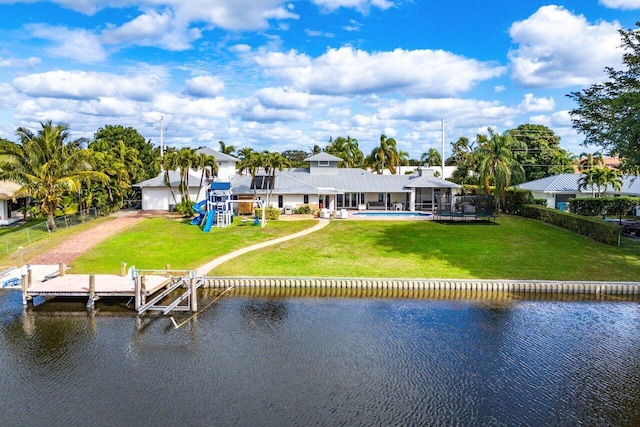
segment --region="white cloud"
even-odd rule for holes
[[[255,94],[262,105],[268,108],[293,109],[305,109],[309,107],[310,100],[311,96],[307,93],[291,91],[284,88],[262,88]]]
[[[30,57],[26,59],[14,58],[0,58],[0,68],[31,68],[37,65],[41,62],[41,59],[37,57]]]
[[[316,30],[306,29],[305,32],[309,37],[320,37],[331,38],[335,37],[335,33],[325,32]]]
[[[393,1],[385,0],[313,0],[311,1],[321,8],[328,11],[333,11],[342,8],[352,8],[366,14],[373,7],[382,10],[388,9],[394,6]]]
[[[519,107],[521,111],[525,112],[546,111],[553,111],[556,106],[555,100],[552,98],[540,98],[533,96],[535,95],[530,93],[525,95],[523,100]]]
[[[210,97],[214,97],[220,94],[220,93],[224,88],[224,83],[219,78],[212,76],[197,76],[186,81],[185,89],[184,92],[188,95],[199,98]]]
[[[337,95],[358,94],[368,94],[378,92],[390,92],[401,93],[411,96],[451,96],[468,91],[476,82],[500,76],[504,72],[504,68],[493,64],[466,58],[439,50],[416,50],[410,51],[399,49],[388,52],[378,52],[370,53],[348,47],[337,49],[330,49],[323,55],[315,59],[295,51],[290,51],[286,53],[272,52],[255,57],[256,62],[263,67],[267,76],[274,77],[299,90],[317,94]]]
[[[608,8],[617,9],[629,10],[636,9],[640,9],[640,0],[601,0],[598,2]]]
[[[65,27],[57,26],[51,26],[43,24],[29,24],[24,27],[35,37],[50,41],[53,45],[45,50],[54,57],[60,57],[72,59],[79,62],[100,62],[106,59],[107,53],[103,48],[97,35],[85,30],[71,30]]]
[[[138,101],[148,101],[153,98],[157,89],[160,85],[160,81],[155,76],[141,75],[128,75],[124,76],[106,73],[75,71],[50,71],[50,72],[26,75],[14,79],[13,85],[19,93],[33,97],[81,99],[96,99],[113,96]]]
[[[593,25],[589,24],[583,15],[576,16],[562,7],[553,5],[542,7],[529,18],[512,24],[510,31],[511,39],[520,47],[509,52],[513,79],[524,86],[537,87],[561,87],[575,85],[586,85],[603,78],[603,69],[607,66],[615,66],[621,63],[622,51],[616,48],[620,45],[619,24],[602,21]]]
[[[407,120],[414,121],[438,121],[443,118],[453,117],[458,125],[471,126],[480,126],[489,122],[503,122],[515,118],[519,110],[502,105],[496,101],[485,101],[448,98],[444,99],[417,99],[404,102],[389,102],[387,106],[380,108],[378,114],[381,119]]]
[[[188,23],[175,18],[171,11],[164,11],[161,13],[151,10],[118,27],[110,26],[101,34],[101,39],[106,43],[111,44],[132,43],[137,45],[152,46],[157,46],[176,51],[190,49],[193,42],[201,37],[201,31],[196,28],[190,28]]]

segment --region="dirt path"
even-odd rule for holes
[[[120,211],[113,215],[118,218],[97,226],[70,238],[52,249],[46,253],[39,256],[31,261],[31,264],[55,264],[62,263],[69,264],[74,260],[97,244],[133,225],[150,215],[149,213],[140,211]]]

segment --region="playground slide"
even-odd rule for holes
[[[207,201],[203,200],[193,205],[193,207],[192,207],[194,211],[198,216],[197,216],[191,220],[190,224],[193,225],[200,225],[205,217],[207,212],[202,210],[202,208],[206,205]]]
[[[202,229],[203,232],[209,232],[212,227],[216,214],[216,210],[212,210],[207,213],[204,225]]]

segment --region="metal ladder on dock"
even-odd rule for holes
[[[164,290],[142,305],[138,309],[138,315],[142,314],[148,311],[160,311],[163,315],[167,315],[173,311],[197,312],[197,297],[196,290],[205,284],[205,277],[195,277],[191,275],[188,277],[171,277],[171,282]],[[168,297],[172,293],[180,288],[185,288],[185,291],[176,298],[170,303],[166,305],[157,305],[162,301]],[[188,305],[181,305],[186,300]]]

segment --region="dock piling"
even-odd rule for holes
[[[86,307],[92,309],[95,307],[96,294],[95,293],[95,275],[91,274],[93,275],[89,275],[89,297],[87,302]]]
[[[125,277],[127,274],[127,263],[125,262],[121,262],[121,269],[120,273],[121,277]]]
[[[65,276],[65,272],[66,268],[64,263],[59,263],[59,269],[58,273],[60,277]]]

